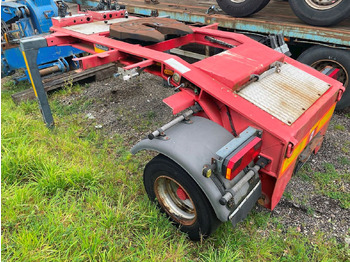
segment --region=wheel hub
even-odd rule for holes
[[[344,86],[347,86],[349,83],[349,77],[348,73],[345,68],[341,64],[336,61],[332,60],[328,60],[324,59],[326,60],[320,60],[315,62],[310,66],[312,67],[319,71],[321,71],[328,66],[330,67],[339,69],[339,71],[337,75],[337,80],[342,83],[343,83]]]
[[[177,192],[176,190],[177,195],[179,198],[180,199],[184,201],[184,200],[188,199],[188,197],[185,191],[180,187],[178,187]]]
[[[317,10],[327,10],[332,8],[336,6],[344,0],[305,0],[306,3],[311,7]]]
[[[196,220],[197,215],[195,207],[193,202],[190,196],[182,186],[178,182],[173,179],[169,177],[164,175],[157,178],[154,184],[154,191],[158,200],[158,201],[167,213],[170,216],[176,221],[181,224],[186,225],[192,225]]]
[[[231,0],[231,2],[238,4],[245,2],[247,0]]]

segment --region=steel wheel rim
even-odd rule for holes
[[[238,4],[245,2],[247,0],[231,0],[231,2]]]
[[[154,184],[154,191],[158,200],[160,204],[169,215],[177,222],[184,225],[192,225],[196,220],[197,215],[195,207],[191,198],[185,189],[177,182],[173,179],[167,176],[159,176],[156,180]],[[180,199],[176,192],[179,187],[186,193],[188,199],[184,200]]]
[[[349,75],[344,66],[339,63],[338,62],[333,60],[323,59],[324,60],[319,60],[310,65],[312,66],[311,67],[315,68],[316,70],[321,71],[327,66],[330,66],[334,68],[340,69],[337,80],[342,83],[345,87],[348,86],[349,82]]]
[[[305,0],[306,4],[307,4],[314,9],[319,10],[328,10],[336,6],[342,2],[344,0]]]

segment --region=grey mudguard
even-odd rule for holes
[[[216,156],[215,153],[222,147],[234,138],[232,134],[219,125],[205,118],[194,116],[190,118],[192,123],[181,122],[165,131],[167,139],[161,138],[156,138],[152,140],[145,139],[136,144],[130,151],[134,154],[143,149],[156,151],[168,157],[181,166],[197,183],[209,200],[219,220],[226,222],[231,211],[218,203],[222,195],[217,187],[211,179],[207,178],[202,175],[202,169],[205,164],[211,164],[211,159]]]

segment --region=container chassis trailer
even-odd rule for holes
[[[113,62],[120,63],[119,74],[123,81],[135,77],[145,71],[164,79],[174,90],[174,94],[163,100],[177,116],[174,120],[152,132],[131,149],[133,154],[143,150],[151,150],[159,153],[144,169],[143,180],[147,194],[173,222],[193,240],[199,240],[212,234],[221,222],[231,221],[233,225],[245,218],[257,201],[267,208],[272,209],[277,205],[290,178],[311,155],[319,150],[336,104],[341,98],[344,88],[340,82],[321,73],[316,70],[241,34],[217,30],[218,23],[201,27],[189,26],[169,18],[141,18],[129,16],[126,10],[83,11],[73,16],[52,18],[51,34],[21,39],[21,46],[33,87],[47,126],[53,126],[53,120],[36,61],[38,49],[50,46],[71,46],[91,54],[75,60],[83,70]],[[200,55],[193,61],[193,51],[187,62],[185,53],[180,57],[169,52],[191,45],[202,46],[207,56]]]

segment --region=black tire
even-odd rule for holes
[[[343,109],[348,106],[350,106],[350,51],[320,46],[313,46],[305,51],[298,57],[298,61],[307,64],[320,71],[327,65],[338,68],[340,69],[339,76],[337,80],[343,83],[343,84],[346,89],[343,95],[341,100],[337,104],[336,109],[338,110]]]
[[[258,8],[255,12],[256,13],[263,9],[270,1],[271,0],[263,0]]]
[[[249,16],[259,11],[263,8],[268,4],[270,0],[217,0],[217,2],[221,9],[226,13],[234,17],[244,17]]]
[[[334,2],[329,0],[329,3],[325,2],[322,6],[318,0],[289,0],[289,4],[296,15],[303,21],[308,24],[316,26],[331,26],[337,24],[349,16],[350,12],[350,5],[348,0],[338,0]]]
[[[157,203],[161,211],[165,213],[172,222],[182,231],[188,234],[189,238],[196,241],[203,239],[211,235],[220,224],[210,203],[202,191],[191,177],[180,166],[170,159],[160,154],[151,160],[146,166],[144,172],[144,185],[147,193],[150,200]],[[180,199],[181,192],[184,199]]]

